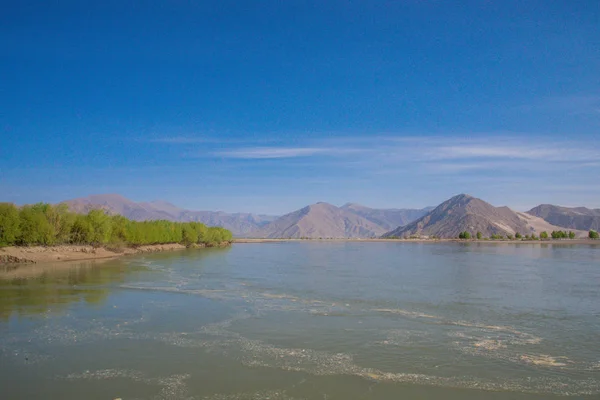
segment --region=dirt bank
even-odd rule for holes
[[[111,258],[127,255],[166,251],[181,250],[187,248],[180,244],[164,244],[162,245],[154,245],[142,246],[134,248],[128,247],[117,249],[80,245],[65,245],[45,247],[41,246],[27,247],[8,247],[0,248],[0,264],[17,263],[40,263],[62,261],[72,261]]]

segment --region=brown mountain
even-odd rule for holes
[[[106,211],[110,214],[118,215],[122,215],[130,219],[139,221],[146,220],[151,220],[166,219],[173,220],[172,215],[162,210],[152,208],[145,203],[137,203],[117,194],[102,194],[98,195],[93,195],[83,198],[72,199],[64,202],[72,211],[80,213],[86,213],[92,209],[102,209]]]
[[[377,209],[371,208],[355,203],[348,203],[339,208],[350,211],[382,227],[387,231],[391,230],[400,226],[404,226],[417,219],[423,216],[433,209],[433,207],[429,207],[422,209]]]
[[[163,201],[143,202],[137,203],[117,194],[104,194],[64,201],[72,211],[84,213],[97,208],[105,210],[111,214],[119,214],[136,221],[162,219],[185,222],[194,221],[201,222],[211,226],[221,226],[229,230],[236,236],[244,236],[278,217],[245,213],[228,213],[216,211],[193,211],[180,208],[170,203]]]
[[[372,237],[380,235],[399,225],[403,225],[425,214],[428,210],[394,209],[375,209],[351,203],[339,208],[325,203],[318,203],[281,217],[248,213],[228,213],[217,211],[195,211],[183,209],[164,201],[141,202],[137,203],[117,194],[103,194],[65,201],[73,211],[84,213],[95,208],[103,209],[112,214],[119,214],[134,220],[148,220],[165,219],[175,221],[199,221],[211,226],[221,226],[231,230],[236,237],[245,236],[279,238],[286,237],[308,237],[312,238],[325,237]]]
[[[252,234],[252,236],[266,238],[347,238],[374,237],[382,235],[386,230],[383,226],[377,224],[347,209],[337,207],[330,204],[321,202],[316,204],[310,205],[294,212],[285,215],[268,224]]]
[[[586,231],[593,230],[600,231],[600,209],[590,209],[583,207],[570,208],[547,204],[542,204],[528,211],[528,213],[543,219],[549,223],[571,229],[576,229]]]
[[[467,231],[473,234],[480,231],[485,238],[495,234],[503,235],[519,233],[526,234],[536,231],[526,220],[507,207],[495,207],[484,201],[465,194],[461,194],[446,201],[421,218],[403,227],[398,228],[385,234],[386,237],[393,236],[403,237],[415,235],[424,236],[435,236],[443,238],[456,238],[462,231]]]

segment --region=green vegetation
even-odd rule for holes
[[[468,231],[464,231],[459,234],[459,239],[471,239],[471,235]]]
[[[6,246],[15,243],[21,233],[20,228],[19,213],[14,205],[5,203],[0,203],[0,246]]]
[[[547,232],[545,231],[544,231],[540,233],[540,239],[548,239],[548,237],[549,237]]]
[[[518,239],[522,239],[522,235],[518,232],[515,233],[515,238]]]
[[[592,230],[590,230],[588,236],[591,239],[598,239],[600,238],[600,234],[596,231]]]
[[[478,231],[476,234],[476,238],[479,240],[483,239],[482,238],[482,233]]]
[[[551,234],[552,238],[555,239],[559,239],[568,238],[568,236],[567,232],[559,231],[552,231]]]
[[[213,245],[231,241],[232,235],[230,231],[220,227],[210,227],[198,222],[181,223],[163,220],[138,222],[130,220],[122,216],[111,216],[100,210],[92,210],[87,215],[71,213],[65,205],[55,206],[43,203],[18,208],[12,204],[0,203],[0,246],[17,245],[21,246],[67,244],[87,244],[96,246],[107,245],[124,245],[133,246],[157,244],[178,243],[190,246],[196,244]]]

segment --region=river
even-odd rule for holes
[[[105,261],[10,267],[0,269],[0,385],[3,399],[247,399],[507,399],[600,398],[600,245],[450,243],[306,242],[236,244],[226,249],[204,249],[133,256]]]

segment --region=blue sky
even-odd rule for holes
[[[197,1],[5,2],[0,18],[0,199],[20,204],[39,201],[53,202],[96,193],[119,193],[134,200],[163,199],[191,209],[283,213],[321,200],[340,205],[350,201],[377,207],[421,207],[435,204],[464,191],[495,204],[524,209],[542,203],[600,207],[600,3],[596,1],[325,1]]]

